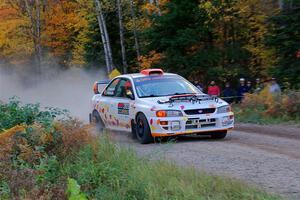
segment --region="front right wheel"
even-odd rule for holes
[[[147,120],[144,114],[141,113],[137,115],[136,122],[136,136],[140,143],[142,144],[146,144],[152,142],[153,142],[153,137],[152,137],[150,128]]]

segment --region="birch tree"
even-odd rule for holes
[[[113,59],[112,54],[110,42],[105,20],[103,13],[103,12],[100,1],[98,0],[94,0],[95,7],[96,11],[97,20],[99,25],[100,30],[101,38],[103,45],[103,46],[105,57],[107,72],[108,74],[112,71],[114,67],[113,63]]]
[[[127,73],[128,66],[127,64],[126,55],[126,51],[124,39],[124,31],[123,20],[122,13],[121,0],[117,0],[117,7],[119,23],[119,29],[120,41],[121,49],[122,59],[123,69],[123,73]]]
[[[130,10],[131,18],[133,22],[133,32],[134,36],[135,48],[137,56],[138,59],[140,56],[140,50],[138,38],[137,27],[136,22],[136,18],[134,8],[134,4],[133,0],[130,0]]]

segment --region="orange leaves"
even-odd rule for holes
[[[13,62],[17,61],[21,62],[26,59],[27,56],[31,54],[33,50],[32,45],[33,45],[32,40],[27,36],[30,31],[29,21],[27,17],[21,16],[16,9],[9,4],[5,2],[2,3],[0,3],[0,55],[9,59]]]
[[[269,88],[267,85],[259,94],[253,93],[255,94],[246,94],[241,106],[242,108],[241,112],[243,112],[243,110],[252,109],[253,112],[256,112],[262,114],[263,116],[270,117],[280,117],[284,116],[289,118],[293,118],[297,117],[298,114],[299,116],[300,108],[300,93],[295,91],[291,91],[287,94],[279,95],[273,95],[269,92]]]
[[[14,9],[9,7],[3,7],[5,8],[0,8],[0,22],[4,20],[7,20],[12,17],[16,15],[17,13],[18,12]]]
[[[148,55],[142,56],[139,57],[138,60],[140,68],[141,69],[147,69],[153,67],[155,65],[159,64],[159,63],[163,57],[163,54],[162,53],[158,53],[155,51],[150,51]]]
[[[57,3],[52,2],[48,3],[50,8],[46,14],[45,19],[45,23],[44,27],[45,27],[43,38],[44,38],[43,44],[46,46],[51,48],[54,56],[65,56],[68,52],[73,46],[74,38],[79,31],[87,26],[87,22],[84,17],[80,16],[77,12],[79,8],[77,3],[62,0]]]
[[[62,145],[59,149],[59,154],[63,156],[63,155],[67,155],[71,153],[75,150],[77,150],[83,147],[83,145],[89,144],[94,146],[96,142],[96,136],[91,133],[92,131],[92,127],[88,125],[85,125],[81,122],[77,120],[72,120],[68,123],[57,123],[53,126],[57,132],[61,133],[62,137]]]

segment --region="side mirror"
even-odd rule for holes
[[[131,99],[132,101],[134,98],[134,96],[131,90],[127,89],[126,92],[126,97]]]

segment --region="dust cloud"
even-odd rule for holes
[[[70,110],[71,115],[87,122],[88,120],[88,115],[91,110],[91,99],[93,95],[93,91],[92,89],[94,81],[106,79],[104,70],[97,70],[89,71],[78,68],[74,68],[57,72],[51,75],[52,77],[42,75],[43,79],[38,81],[31,76],[24,76],[24,73],[7,72],[7,71],[0,68],[0,101],[7,102],[11,97],[15,96],[19,97],[22,103],[40,103],[42,107],[55,107]]]

